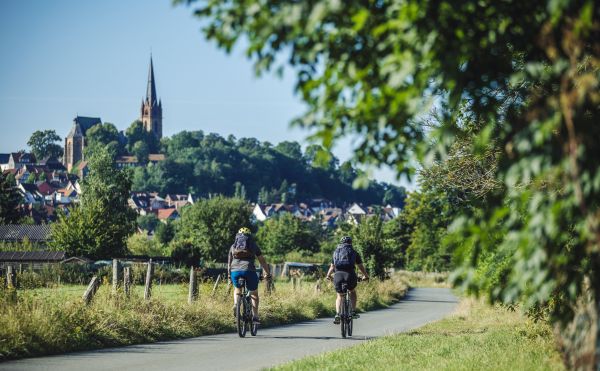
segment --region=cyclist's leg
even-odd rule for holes
[[[352,311],[354,311],[356,307],[357,299],[357,297],[356,290],[350,290],[350,295],[352,307]]]
[[[232,284],[233,284],[234,288],[233,292],[234,306],[234,313],[235,311],[235,306],[237,305],[238,299],[241,293],[241,286],[239,285],[238,278],[242,276],[243,275],[240,274],[244,272],[235,271],[232,271],[230,276]]]
[[[350,292],[350,296],[352,308],[352,313],[354,313],[356,308],[357,300],[356,285],[357,287],[358,280],[357,276],[355,272],[353,272],[349,274],[348,279],[348,287]]]
[[[245,276],[246,280],[246,286],[250,293],[252,301],[252,305],[253,317],[258,318],[259,299],[258,286],[258,277],[256,273],[252,271],[248,271]]]

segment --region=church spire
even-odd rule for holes
[[[150,58],[150,64],[148,76],[147,90],[146,99],[150,104],[152,106],[156,105],[157,103],[157,98],[155,85],[154,76],[153,66],[152,55]]]

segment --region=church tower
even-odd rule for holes
[[[141,111],[141,120],[146,130],[154,133],[159,140],[162,138],[162,103],[157,97],[154,76],[152,56],[150,59],[150,63],[147,86],[146,98],[142,100]]]

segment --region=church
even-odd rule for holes
[[[73,121],[73,125],[65,140],[63,162],[69,173],[77,163],[85,160],[84,155],[86,132],[95,125],[103,123],[99,117],[92,117],[76,116]],[[163,128],[162,119],[162,101],[157,97],[155,82],[152,57],[150,57],[150,62],[146,93],[146,97],[142,101],[139,120],[143,123],[144,128],[149,132],[152,132],[160,140],[162,137]]]

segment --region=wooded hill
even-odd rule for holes
[[[166,160],[155,165],[151,164],[133,169],[133,190],[155,191],[161,193],[192,193],[198,196],[206,197],[211,194],[235,195],[260,203],[283,202],[288,203],[316,198],[324,198],[339,204],[357,202],[368,204],[389,204],[402,207],[405,196],[405,189],[391,184],[369,180],[365,189],[353,189],[352,184],[358,178],[364,175],[349,162],[341,162],[330,153],[325,152],[320,146],[310,145],[303,151],[301,145],[296,142],[285,141],[275,145],[252,138],[237,139],[231,135],[226,138],[214,133],[205,134],[201,131],[184,131],[161,140],[160,149],[166,156]]]

